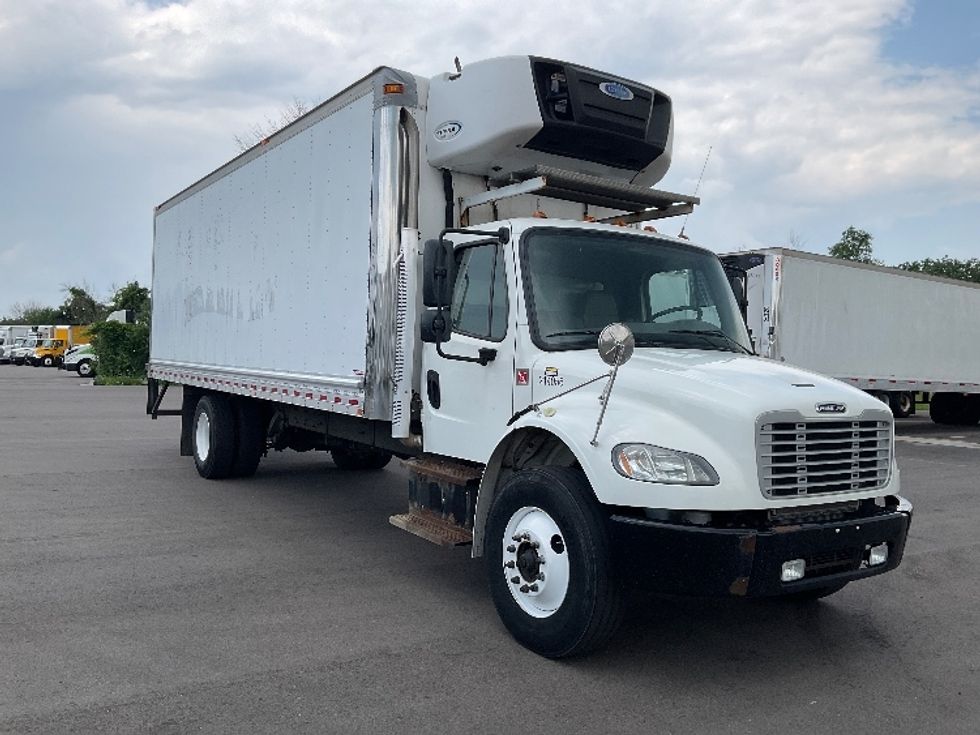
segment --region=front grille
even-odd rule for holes
[[[887,483],[891,461],[891,422],[884,418],[868,418],[867,412],[856,420],[816,420],[782,421],[783,416],[762,417],[758,425],[757,446],[760,482],[763,493],[768,497],[780,497],[861,491],[881,488]]]

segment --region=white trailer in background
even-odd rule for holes
[[[853,385],[888,403],[897,417],[905,417],[914,411],[914,393],[930,393],[930,415],[937,423],[975,425],[980,421],[980,284],[972,283],[786,249],[777,248],[723,255],[722,259],[728,268],[744,272],[743,311],[758,355],[817,372]]]
[[[698,199],[648,188],[662,177],[671,158],[672,118],[670,98],[649,86],[572,64],[526,56],[487,60],[430,79],[383,67],[156,208],[154,224],[152,325],[148,411],[158,416],[167,384],[183,386],[181,448],[208,480],[252,475],[267,449],[328,450],[339,469],[378,470],[393,456],[409,458],[408,512],[391,517],[391,524],[442,545],[472,544],[472,555],[483,558],[494,603],[507,628],[521,643],[548,657],[570,656],[601,644],[616,629],[623,583],[641,581],[663,591],[720,595],[821,597],[900,564],[911,513],[893,456],[891,415],[879,402],[854,388],[751,356],[743,321],[717,255],[685,241],[657,234],[646,222],[691,211]]]

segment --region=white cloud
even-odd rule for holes
[[[32,228],[25,218],[42,218],[51,207],[43,192],[57,193],[62,222],[36,225],[37,252],[97,251],[102,273],[81,273],[79,279],[125,282],[149,255],[150,207],[235,154],[234,135],[271,115],[295,96],[318,102],[384,63],[429,76],[450,68],[455,55],[465,62],[508,53],[530,53],[567,59],[653,84],[673,96],[676,117],[674,165],[663,186],[692,191],[709,145],[714,147],[702,190],[704,205],[691,219],[687,232],[720,248],[781,243],[793,229],[816,250],[850,223],[899,235],[904,216],[929,217],[954,202],[970,208],[980,203],[980,63],[972,70],[915,68],[882,58],[882,40],[891,25],[915,23],[906,0],[749,1],[714,0],[684,4],[638,0],[550,3],[318,2],[314,0],[194,0],[166,5],[122,0],[0,0],[0,96],[20,113],[0,122],[0,132],[19,146],[9,164],[10,175],[29,179],[38,195],[0,205],[0,227],[23,240]],[[902,250],[923,244],[879,241],[880,255],[895,261],[913,255]],[[14,299],[47,298],[44,282],[27,279]]]

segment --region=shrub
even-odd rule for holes
[[[142,381],[146,377],[145,369],[149,356],[149,324],[128,324],[116,322],[103,322],[92,326],[91,332],[93,348],[98,358],[98,375],[104,379],[99,384],[113,384],[112,378],[123,378]]]

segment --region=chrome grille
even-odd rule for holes
[[[757,447],[760,482],[763,493],[769,497],[779,497],[860,491],[883,487],[887,483],[891,462],[891,421],[884,418],[870,418],[867,412],[854,420],[784,420],[786,414],[763,416],[758,424]]]

